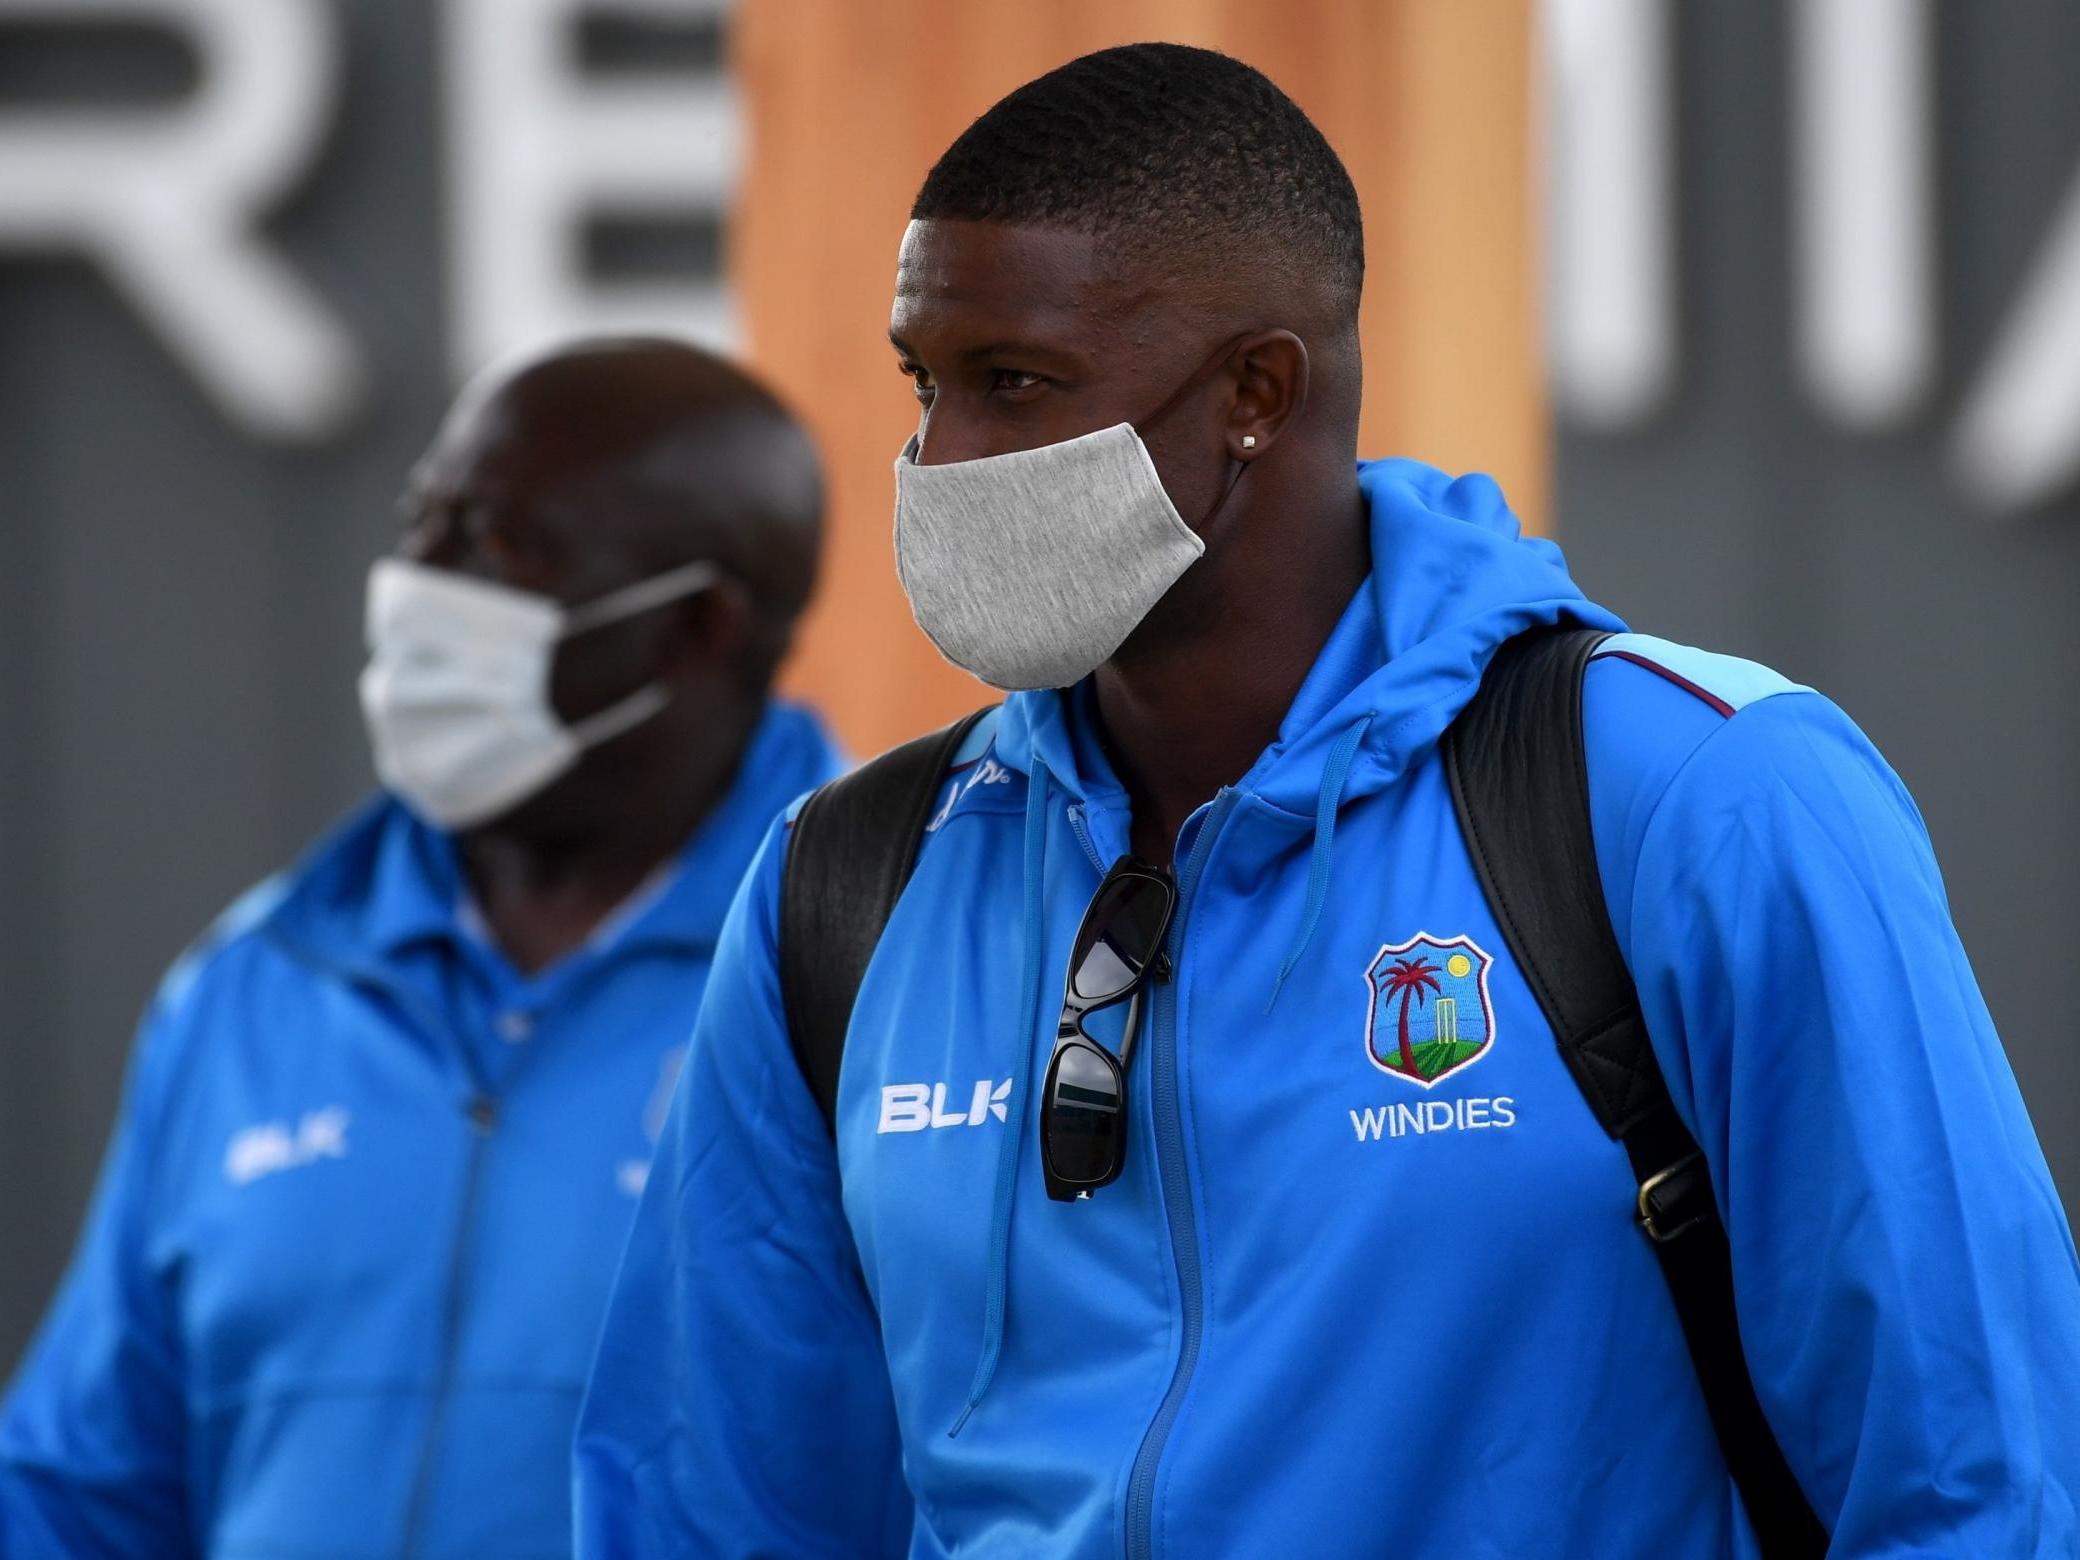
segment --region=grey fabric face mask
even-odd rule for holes
[[[914,436],[896,462],[895,548],[899,575],[919,626],[948,660],[1002,690],[1060,688],[1077,682],[1109,658],[1174,583],[1204,553],[1204,543],[1178,515],[1132,423],[1037,448],[942,465],[918,465]]]

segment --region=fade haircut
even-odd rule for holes
[[[910,211],[912,220],[962,220],[1069,228],[1116,242],[1136,256],[1162,256],[1168,265],[1233,270],[1267,261],[1319,288],[1330,307],[1354,322],[1364,269],[1362,223],[1356,191],[1339,157],[1300,107],[1260,71],[1221,53],[1177,44],[1141,43],[1084,55],[1016,89],[975,121],[931,168]]]

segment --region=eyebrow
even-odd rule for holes
[[[1076,354],[1066,349],[1050,347],[1029,341],[1006,339],[966,348],[961,355],[967,361],[977,361],[1001,354],[1018,354],[1047,360],[1056,364],[1076,362]],[[891,329],[888,339],[895,350],[907,357],[916,358],[920,354]]]

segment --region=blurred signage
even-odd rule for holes
[[[45,43],[69,33],[131,38],[142,28],[180,47],[192,66],[190,88],[162,103],[0,103],[0,254],[75,254],[91,261],[233,423],[258,441],[320,443],[339,435],[372,392],[370,358],[345,318],[265,233],[264,220],[310,177],[339,111],[347,63],[340,7],[325,0],[0,0],[0,49],[11,33]],[[741,167],[741,116],[717,46],[644,49],[640,41],[717,35],[729,0],[440,0],[438,40],[443,163],[448,363],[458,378],[501,353],[578,330],[659,327],[727,345],[735,329],[715,238]],[[684,236],[666,276],[603,277],[595,250],[644,226]]]
[[[1787,20],[1791,309],[1797,377],[1813,408],[1834,424],[1860,433],[1887,433],[1925,418],[1943,370],[1938,351],[1944,324],[1937,259],[1943,224],[1935,152],[1943,105],[1935,99],[1934,0],[1789,0]],[[1678,235],[1676,8],[1664,0],[1545,0],[1551,98],[1550,355],[1556,399],[1569,419],[1591,431],[1622,432],[1645,426],[1675,393],[1682,362]],[[1983,511],[2008,515],[2059,497],[2080,480],[2080,170],[2075,171],[1983,359],[1957,368],[1966,385],[1946,442],[1952,477]]]
[[[2080,996],[2080,708],[2072,698],[2080,566],[2080,129],[2080,5],[2029,0],[1791,0],[1681,6],[1671,0],[1546,0],[1559,127],[1553,382],[1564,414],[1555,454],[1560,527],[1576,576],[1637,627],[1766,661],[1846,708],[1910,788],[1939,854],[1947,898],[2067,1199],[2080,1209],[2080,1052],[2068,1039]]]

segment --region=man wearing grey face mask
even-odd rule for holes
[[[1950,920],[1928,838],[1902,785],[1840,709],[1766,668],[1632,632],[1578,589],[1552,543],[1523,536],[1493,482],[1400,460],[1359,461],[1361,225],[1352,181],[1308,116],[1259,71],[1208,50],[1145,43],[1075,59],[995,104],[925,176],[898,259],[890,337],[919,403],[917,434],[896,462],[895,563],[921,627],[949,657],[1012,693],[981,725],[894,753],[821,793],[768,842],[731,923],[609,1313],[575,1451],[584,1556],[1046,1556],[1051,1560],[1402,1557],[2072,1556],[2080,1542],[2080,1270],[2045,1165]],[[878,911],[849,989],[819,978],[845,931],[829,902]],[[875,800],[916,771],[921,829]],[[892,908],[853,860],[906,868]]]
[[[823,498],[810,440],[774,398],[732,365],[670,340],[614,339],[576,345],[470,387],[412,476],[401,541],[370,573],[362,702],[384,795],[236,909],[170,976],[147,1020],[100,1194],[68,1279],[0,1418],[0,1550],[10,1557],[241,1555],[551,1556],[568,1547],[567,1445],[601,1312],[732,893],[775,811],[838,768],[818,722],[768,692],[816,573]]]

